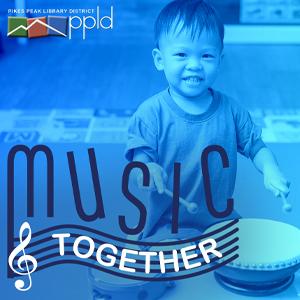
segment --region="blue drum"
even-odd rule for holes
[[[128,279],[112,275],[93,269],[89,269],[89,279],[92,289],[92,300],[152,300],[160,298],[166,291],[169,285],[168,282],[164,281],[152,282],[154,281],[140,281]],[[153,274],[153,276],[161,276],[161,274]]]
[[[134,280],[108,274],[95,269],[89,268],[89,280],[91,285],[93,297],[92,300],[151,300],[158,299],[166,292],[168,288],[175,287],[175,283],[168,281],[142,281]],[[179,233],[175,235],[170,234],[170,226],[165,226],[161,228],[152,236],[143,240],[149,242],[174,242],[191,237],[199,236],[201,233],[197,230],[189,228],[181,228]],[[173,246],[162,246],[144,247],[128,244],[126,248],[147,251],[169,251],[173,249]],[[167,274],[155,273],[151,273],[146,276],[156,277],[167,276]]]

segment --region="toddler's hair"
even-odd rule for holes
[[[185,30],[191,34],[191,38],[199,37],[204,29],[210,33],[217,34],[219,35],[222,46],[223,46],[224,32],[224,24],[223,24],[214,8],[209,4],[203,0],[175,0],[166,5],[161,11],[156,20],[154,30],[156,46],[159,47],[159,42],[160,38],[163,34],[167,35],[171,31],[179,33]]]

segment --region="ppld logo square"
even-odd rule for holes
[[[8,17],[8,36],[15,37],[27,37],[32,38],[36,37],[53,36],[60,36],[67,37],[68,33],[68,17],[51,16],[46,17],[31,18],[21,17]]]

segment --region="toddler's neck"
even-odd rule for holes
[[[208,89],[199,96],[194,98],[187,98],[178,94],[170,89],[169,91],[171,96],[173,100],[181,109],[187,113],[194,115],[198,115],[206,112],[212,103],[213,97],[210,89]]]

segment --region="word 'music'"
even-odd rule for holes
[[[13,194],[15,172],[14,167],[16,154],[21,151],[25,154],[27,162],[27,217],[34,217],[34,160],[37,152],[41,152],[45,154],[46,160],[46,165],[47,175],[47,217],[54,217],[54,160],[52,152],[49,147],[42,145],[37,145],[30,149],[24,145],[16,145],[10,149],[8,156],[7,175],[8,173],[7,183],[9,192],[7,197],[9,205],[14,204],[14,192]],[[75,160],[73,151],[67,153],[68,165],[72,186],[75,205],[77,213],[80,219],[87,222],[91,222],[96,220],[105,218],[104,202],[101,191],[101,187],[95,152],[91,147],[88,151],[89,161],[95,197],[96,207],[94,212],[85,212],[81,198]],[[124,233],[134,235],[142,232],[146,224],[147,212],[145,205],[129,189],[129,180],[131,172],[135,169],[142,171],[143,186],[147,187],[150,183],[150,174],[147,165],[141,162],[134,161],[127,164],[124,169],[122,177],[122,192],[126,199],[134,205],[138,212],[139,216],[137,225],[134,227],[127,226],[126,215],[119,215],[119,226]],[[229,161],[225,149],[218,145],[210,145],[204,149],[201,155],[201,168],[202,172],[206,204],[209,212],[214,217],[219,218],[223,218],[230,215],[233,210],[233,198],[227,199],[227,203],[226,208],[222,211],[217,210],[214,205],[210,182],[210,178],[208,162],[209,155],[214,152],[220,156],[221,168],[229,168]],[[172,224],[172,233],[178,233],[178,217],[180,193],[180,172],[181,164],[176,162],[174,164]]]

